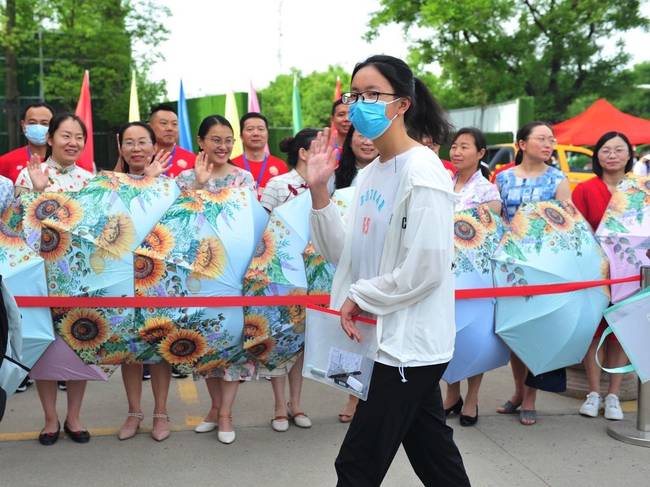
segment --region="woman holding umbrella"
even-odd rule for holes
[[[634,154],[632,146],[628,138],[622,133],[611,131],[601,136],[594,149],[592,160],[592,169],[597,176],[577,185],[572,194],[572,199],[575,205],[595,231],[598,227],[617,185],[633,168]],[[582,416],[597,417],[603,401],[600,395],[600,384],[601,370],[596,361],[596,352],[599,339],[607,325],[603,319],[583,361],[590,389],[589,393],[579,411]],[[618,396],[623,378],[622,374],[610,374],[608,393],[604,400],[604,415],[606,419],[615,420],[624,419]],[[627,356],[616,338],[613,334],[608,337],[606,347],[600,361],[610,367],[617,367],[627,363]]]
[[[515,166],[499,173],[495,179],[504,207],[503,213],[507,221],[511,221],[520,205],[525,202],[534,202],[550,200],[569,200],[571,194],[568,180],[561,171],[546,164],[551,158],[556,142],[552,129],[546,122],[534,121],[523,126],[516,134],[517,153],[515,159]],[[533,425],[537,421],[535,406],[537,389],[526,385],[528,370],[524,363],[515,355],[511,353],[511,364],[515,387],[514,395],[496,411],[501,414],[518,414],[522,425]]]
[[[407,121],[428,127],[430,134],[438,134],[447,122],[425,86],[404,62],[391,56],[380,55],[371,57],[356,66],[352,74],[351,91],[342,95],[343,102],[350,105],[350,118],[356,130],[373,141],[381,156],[360,173],[346,226],[330,199],[327,184],[337,165],[336,152],[328,143],[330,130],[325,129],[312,144],[307,168],[313,208],[311,218],[312,237],[317,249],[329,261],[336,264],[330,307],[340,309],[342,329],[352,339],[361,340],[353,318],[363,312],[377,316],[377,349],[368,399],[359,403],[335,463],[339,487],[380,485],[401,443],[416,473],[425,485],[469,485],[460,454],[453,440],[453,431],[447,426],[438,383],[453,353],[454,340],[453,229],[454,195],[451,181],[437,156],[407,134]]]
[[[490,171],[482,160],[486,153],[487,147],[485,137],[479,129],[466,127],[459,130],[453,137],[450,150],[451,162],[457,171],[453,178],[454,189],[460,196],[460,202],[456,207],[456,211],[461,211],[482,205],[486,205],[497,214],[501,213],[501,204],[499,191],[495,185],[489,182]],[[460,382],[448,384],[444,405],[446,415],[453,413],[460,414],[460,425],[465,426],[474,425],[478,419],[478,395],[483,373],[468,378],[468,390],[464,403],[460,393]]]
[[[94,175],[77,166],[76,162],[83,150],[88,134],[83,121],[75,115],[68,113],[61,113],[51,119],[47,135],[48,157],[43,164],[35,153],[28,163],[27,167],[21,171],[16,181],[16,193],[32,192],[51,192],[80,191]],[[36,380],[37,388],[45,416],[45,425],[38,438],[42,445],[52,445],[58,440],[60,432],[60,424],[56,410],[57,384],[56,380],[42,380],[37,377],[32,377]],[[67,414],[64,424],[64,430],[69,438],[78,443],[87,443],[91,436],[83,427],[80,420],[80,412],[86,385],[86,380],[67,380]]]
[[[224,188],[247,188],[255,192],[255,183],[250,173],[237,167],[230,163],[230,157],[235,140],[232,126],[223,116],[212,115],[205,118],[199,126],[198,141],[201,151],[197,157],[194,168],[181,172],[176,179],[180,188],[184,190],[201,189],[216,192]],[[236,436],[232,423],[232,408],[241,381],[250,380],[255,374],[255,364],[251,360],[241,364],[235,364],[214,369],[206,375],[206,385],[211,398],[211,408],[205,418],[195,429],[198,434],[212,431],[218,427],[218,438],[220,442],[227,444],[234,442]]]
[[[162,151],[155,153],[155,134],[149,126],[140,122],[132,122],[123,126],[118,133],[119,161],[114,171],[139,176],[157,177],[164,173],[171,165],[171,153]],[[121,371],[129,408],[126,420],[118,432],[118,438],[123,441],[135,436],[144,417],[141,407],[143,364],[121,364]],[[149,365],[152,379],[152,389],[154,400],[153,428],[150,436],[157,441],[163,441],[170,436],[169,419],[167,412],[167,400],[171,376],[171,368],[166,362],[162,362]]]

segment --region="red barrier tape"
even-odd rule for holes
[[[15,296],[18,306],[23,307],[57,307],[61,308],[92,307],[163,308],[168,307],[233,307],[250,306],[329,305],[330,295],[317,295],[301,296],[293,295],[291,296],[234,296],[212,297],[59,297]],[[470,299],[508,297],[519,297],[570,292],[588,288],[639,281],[641,276],[630,276],[625,278],[553,284],[473,289],[456,290],[456,299]]]

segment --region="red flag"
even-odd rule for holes
[[[94,155],[93,132],[91,97],[89,82],[89,71],[85,70],[80,93],[75,113],[78,117],[82,119],[86,127],[88,135],[84,149],[77,163],[78,166],[90,172],[94,172]]]
[[[333,101],[335,102],[341,98],[341,81],[339,76],[337,76],[334,94]],[[330,144],[333,144],[336,140],[338,133],[332,120],[330,128]]]

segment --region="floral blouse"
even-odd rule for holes
[[[203,189],[214,192],[224,188],[239,188],[243,187],[255,192],[255,183],[250,172],[246,171],[232,165],[231,172],[224,177],[218,178],[210,178]],[[195,176],[194,169],[188,169],[181,172],[175,179],[181,190],[194,190]]]
[[[510,221],[521,204],[525,202],[534,202],[545,201],[554,199],[559,185],[566,177],[563,172],[553,167],[549,166],[544,173],[534,178],[522,178],[515,175],[515,167],[496,174],[496,182],[500,192],[503,203],[504,210],[503,211],[507,221]]]
[[[59,192],[70,191],[75,192],[80,190],[85,187],[88,181],[94,177],[92,173],[81,168],[75,164],[70,166],[64,167],[57,163],[51,157],[41,165],[41,169],[49,168],[49,183],[44,192]],[[20,172],[16,180],[15,188],[24,188],[29,190],[33,190],[32,182],[27,168],[23,168]]]
[[[500,201],[501,197],[495,184],[489,182],[478,169],[467,181],[458,193],[460,197],[460,199],[456,206],[456,211],[460,211],[473,208],[485,203],[492,201]],[[456,174],[453,178],[453,183],[456,184],[458,176]]]

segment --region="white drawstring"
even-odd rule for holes
[[[398,370],[401,377],[401,382],[406,384],[407,380],[405,376],[403,363],[400,363],[399,367],[398,365]]]

